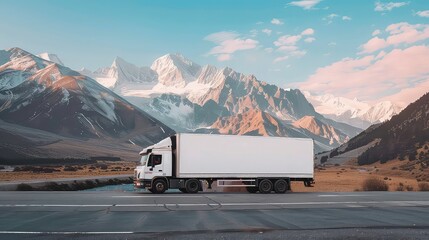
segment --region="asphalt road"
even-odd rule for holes
[[[283,239],[287,237],[295,239],[363,239],[367,238],[390,239],[429,239],[429,193],[421,192],[364,192],[342,193],[299,193],[277,194],[215,193],[193,194],[171,193],[160,195],[145,193],[115,192],[0,192],[0,239],[32,239],[36,238],[51,239],[71,238],[76,239],[120,239],[163,238],[195,239],[208,238]]]

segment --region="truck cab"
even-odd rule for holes
[[[151,188],[154,179],[170,177],[172,176],[172,159],[171,140],[172,139],[168,138],[154,145],[148,147],[144,149],[140,152],[141,158],[139,167],[138,165],[134,172],[135,186],[141,188]]]

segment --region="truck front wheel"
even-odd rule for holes
[[[259,192],[262,193],[270,193],[272,191],[273,187],[273,186],[272,182],[268,179],[263,179],[263,180],[259,182]]]
[[[199,189],[200,185],[199,187],[199,181],[196,179],[190,179],[185,182],[185,188],[188,194],[189,193],[197,193]]]
[[[166,180],[158,179],[154,181],[151,189],[152,190],[151,192],[158,194],[164,193],[167,189],[167,183],[164,181]]]
[[[288,184],[285,180],[281,179],[280,179],[276,181],[275,180],[274,187],[274,191],[277,193],[284,193],[286,192],[288,188]]]

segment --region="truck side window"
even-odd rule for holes
[[[162,155],[150,155],[150,158],[149,158],[147,166],[153,166],[160,165],[162,162]]]

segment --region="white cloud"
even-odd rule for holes
[[[226,53],[230,54],[240,50],[244,50],[256,48],[258,41],[251,39],[243,39],[238,38],[234,39],[229,39],[224,41],[220,43],[220,45],[213,48],[212,49],[209,53],[210,54],[221,54]]]
[[[289,46],[285,45],[287,46],[280,46],[277,50],[277,51],[284,52],[290,52],[298,50],[298,47],[296,46]]]
[[[420,46],[414,46],[404,49],[395,49],[387,53],[385,52],[381,53],[376,56],[372,55],[355,58],[345,58],[328,66],[320,68],[303,83],[298,85],[301,89],[319,94],[330,94],[352,98],[359,97],[363,100],[370,101],[382,99],[408,104],[429,90],[429,68],[427,68],[427,62],[429,62],[429,46],[422,45]]]
[[[339,17],[339,15],[333,13],[321,19],[327,22],[327,24],[331,24],[335,18]]]
[[[314,33],[314,29],[310,28],[308,28],[304,30],[301,34],[302,35],[313,35]]]
[[[302,50],[297,46],[298,42],[305,38],[304,41],[308,43],[315,41],[315,38],[310,36],[313,36],[315,32],[313,28],[307,28],[297,35],[286,35],[280,36],[277,40],[272,43],[277,47],[276,52],[280,52],[286,55],[276,58],[274,62],[276,62],[283,61],[287,59],[286,56],[295,57],[301,57],[307,54],[306,50]]]
[[[280,47],[278,46],[289,45],[294,45],[303,37],[300,35],[286,35],[279,37],[274,43],[275,46]]]
[[[231,59],[231,54],[220,54],[217,56],[217,60],[221,62],[222,61],[227,61]]]
[[[415,14],[421,17],[429,17],[429,10],[424,10],[426,11],[419,11]]]
[[[297,57],[301,57],[305,55],[306,55],[307,52],[304,50],[300,50],[296,51],[293,51],[288,54],[291,56]]]
[[[382,32],[378,29],[377,29],[373,31],[372,36],[376,36],[380,34]]]
[[[409,2],[387,2],[389,3],[376,2],[375,5],[375,11],[383,12],[390,11],[395,8],[398,8],[409,4]]]
[[[272,31],[271,29],[264,29],[261,31],[269,36],[271,35]]]
[[[218,45],[214,47],[209,51],[208,55],[213,55],[217,57],[218,61],[226,61],[231,59],[233,53],[237,51],[247,50],[256,48],[258,46],[259,42],[255,40],[249,38],[245,39],[240,37],[240,35],[234,32],[230,32],[222,31],[224,32],[219,32],[211,34],[205,37],[204,40],[210,41]]]
[[[252,37],[256,37],[258,34],[258,30],[254,29],[250,30],[250,36]]]
[[[272,53],[274,49],[272,48],[265,48],[264,51],[268,53]]]
[[[312,9],[315,6],[322,1],[320,0],[300,0],[298,1],[293,1],[288,4],[288,5],[300,7],[306,10]]]
[[[347,21],[353,20],[352,19],[352,18],[348,16],[342,16],[342,20]]]
[[[217,32],[209,35],[204,38],[204,40],[210,41],[216,43],[220,43],[226,40],[235,38],[239,36],[239,34],[235,32],[221,31],[223,32]]]
[[[304,40],[304,41],[308,43],[311,43],[315,41],[316,39],[313,37],[309,37]]]
[[[282,25],[285,23],[283,22],[279,19],[275,18],[274,17],[271,21],[272,24],[277,25]]]
[[[412,25],[405,22],[400,23],[392,24],[388,26],[385,30],[388,34],[388,38],[380,38],[376,36],[371,39],[366,43],[361,46],[361,54],[366,53],[371,53],[390,46],[397,46],[405,44],[409,44],[417,42],[424,40],[429,39],[429,25],[422,24],[418,24]]]
[[[277,49],[278,52],[282,52],[286,54],[286,56],[301,57],[307,54],[305,50],[301,50],[296,46],[282,46]]]
[[[273,63],[276,63],[287,60],[288,58],[288,56],[281,56],[283,57],[278,57],[274,59]]]

